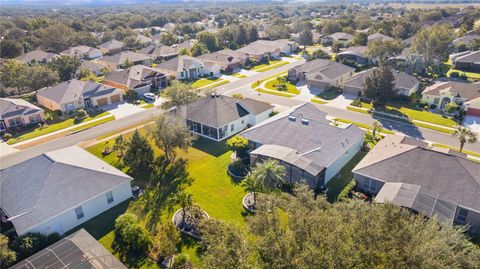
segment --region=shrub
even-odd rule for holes
[[[127,251],[131,251],[139,253],[145,253],[149,251],[152,245],[152,240],[150,235],[144,227],[140,226],[137,218],[134,214],[126,213],[117,218],[115,222],[115,232],[116,238],[120,241],[119,245]]]
[[[458,78],[459,77],[459,73],[460,72],[454,71],[450,73],[450,77],[454,78]]]
[[[17,260],[22,260],[28,257],[50,245],[54,243],[60,239],[60,236],[56,233],[51,234],[47,236],[43,234],[39,233],[28,233],[15,239],[12,243],[12,248],[17,254]]]
[[[431,104],[430,107],[430,109],[434,110],[435,108],[436,110],[437,105],[435,104]]]
[[[8,140],[12,138],[12,134],[8,133],[4,133],[2,136],[2,137],[4,140]]]
[[[244,98],[242,94],[240,94],[236,93],[238,94],[233,94],[232,97],[236,99],[243,100]]]
[[[16,253],[10,249],[8,247],[8,237],[7,237],[2,234],[0,234],[0,257],[1,259],[0,268],[7,268],[11,266],[16,260]]]
[[[64,113],[60,110],[55,110],[54,112],[57,116],[61,117],[63,114]]]
[[[356,182],[353,178],[343,189],[339,194],[337,197],[337,200],[340,201],[345,200],[343,199],[347,198],[348,194],[354,189],[356,185]]]
[[[238,154],[236,155],[240,155],[244,153],[248,150],[249,146],[248,138],[247,140],[246,138],[239,136],[235,136],[227,140],[227,146],[228,146],[230,150],[234,151]]]
[[[271,110],[273,111],[269,114],[269,117],[272,117],[278,114],[280,112],[278,111],[274,109],[275,110]]]
[[[458,104],[454,102],[452,102],[448,103],[445,107],[445,111],[448,113],[452,113],[455,112],[458,108]]]
[[[193,268],[193,266],[188,255],[186,254],[178,254],[173,257],[173,260],[170,268],[173,269],[189,269]]]
[[[154,237],[153,242],[153,246],[151,252],[149,256],[153,258],[153,259],[157,261],[166,257],[173,255],[177,252],[177,245],[180,243],[181,239],[179,230],[170,222],[165,222],[167,223],[161,225],[158,232]]]
[[[287,85],[283,84],[280,84],[276,86],[277,90],[282,91],[287,91],[288,87],[287,89]]]
[[[362,107],[361,100],[357,98],[358,99],[356,99],[350,104],[353,106],[358,107]]]

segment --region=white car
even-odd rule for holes
[[[149,100],[153,100],[154,101],[156,97],[156,95],[152,93],[146,93],[143,95],[145,99]]]

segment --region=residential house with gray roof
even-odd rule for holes
[[[160,64],[155,67],[156,70],[174,77],[180,80],[186,80],[195,79],[201,76],[216,76],[220,75],[221,71],[221,66],[213,62],[203,61],[202,59],[185,55],[181,55]]]
[[[318,189],[323,186],[340,172],[341,168],[358,153],[362,146],[364,133],[359,127],[350,124],[336,126],[326,118],[326,114],[310,103],[307,103],[276,115],[260,124],[244,131],[240,135],[249,140],[251,149],[250,156],[250,162],[253,167],[257,162],[269,159],[277,160],[286,167],[286,181],[293,184],[304,180],[312,189]]]
[[[452,42],[454,45],[458,47],[459,45],[464,44],[467,48],[471,48],[470,47],[474,41],[480,41],[480,35],[476,33],[472,32],[470,33],[468,33],[464,36],[457,38]]]
[[[142,65],[137,65],[121,70],[113,71],[106,75],[102,83],[122,90],[125,95],[129,90],[135,91],[138,95],[142,95],[148,92],[153,88],[162,89],[168,85],[169,77],[153,68]]]
[[[367,47],[365,46],[358,46],[356,47],[349,47],[345,49],[338,53],[337,54],[336,59],[340,62],[346,61],[350,61],[356,63],[356,64],[365,65],[369,64],[369,59],[366,53]]]
[[[102,65],[111,70],[120,69],[125,68],[131,65],[149,65],[152,63],[152,59],[150,56],[130,51],[123,51],[121,52],[110,56],[106,56],[97,60],[96,62]]]
[[[60,53],[62,55],[79,58],[81,60],[85,60],[83,59],[89,60],[99,58],[103,56],[103,54],[101,50],[100,49],[87,46],[83,45],[78,46],[72,47]]]
[[[22,99],[4,98],[0,98],[0,133],[5,132],[10,129],[30,125],[28,124],[33,124],[45,121],[44,110]]]
[[[461,70],[475,72],[480,72],[480,50],[476,51],[475,51],[467,53],[452,60],[452,62],[455,68]]]
[[[351,42],[354,38],[355,37],[351,34],[343,32],[339,32],[326,36],[322,37],[322,41],[327,43],[331,43],[334,41],[342,42],[346,43]]]
[[[247,98],[242,100],[218,94],[212,94],[193,102],[181,108],[181,116],[185,119],[188,129],[193,133],[206,138],[216,141],[221,141],[248,128],[268,119],[273,110],[273,105]]]
[[[84,229],[83,228],[78,231],[65,237],[53,244],[14,265],[11,269],[42,269],[46,268],[53,269],[78,268],[113,269],[126,269],[127,267],[123,264]]]
[[[355,69],[349,66],[338,63],[337,62],[323,59],[316,59],[292,68],[288,70],[288,80],[295,82],[305,82],[310,87],[322,89],[327,89],[332,86],[338,86],[345,81],[354,75]]]
[[[47,63],[51,62],[51,60],[59,56],[58,54],[50,52],[46,52],[41,50],[35,50],[31,51],[16,57],[14,59],[23,63],[28,63],[26,64],[35,63]]]
[[[80,108],[91,109],[123,101],[123,95],[121,90],[114,87],[90,81],[84,81],[73,79],[68,81],[62,82],[54,86],[42,88],[36,94],[39,104],[53,111],[58,110],[64,113],[68,113]]]
[[[258,61],[265,57],[276,58],[280,57],[281,54],[290,54],[294,52],[299,46],[293,41],[285,39],[281,39],[279,40],[258,40],[251,43],[241,48],[236,50],[237,51],[248,55],[249,58]]]
[[[210,63],[220,65],[221,69],[227,71],[232,72],[241,68],[243,60],[239,58],[224,54],[220,51],[211,53],[205,54],[203,54],[197,57],[200,59],[205,63]]]
[[[155,60],[167,60],[175,57],[178,56],[178,50],[175,48],[169,46],[163,45],[151,45],[141,49],[137,52],[147,55],[151,57]]]
[[[429,148],[426,143],[408,137],[388,135],[375,146],[357,165],[353,170],[354,177],[357,182],[357,190],[374,195],[377,202],[391,202],[400,206],[405,207],[429,217],[436,217],[438,221],[451,224],[469,224],[472,232],[480,232],[480,163],[467,159],[466,155],[444,148]]]
[[[385,41],[392,41],[395,39],[391,37],[380,33],[375,33],[367,36],[369,37],[367,37],[368,42],[373,42],[378,40]]]
[[[0,209],[1,219],[12,223],[16,233],[20,236],[30,232],[37,232],[45,234],[57,233],[63,234],[120,203],[132,197],[130,182],[132,178],[124,173],[77,146],[73,146],[45,153],[4,169],[0,171]]]
[[[391,68],[392,73],[394,77],[394,82],[396,91],[398,95],[402,95],[409,96],[417,91],[420,83],[418,79],[414,76],[410,75],[405,72],[401,71]],[[372,75],[373,71],[377,68],[373,68],[358,73],[354,76],[346,81],[342,84],[343,88],[343,92],[349,94],[357,96],[361,96],[363,93],[364,86],[366,78]]]
[[[99,45],[98,47],[102,52],[104,54],[116,54],[122,52],[125,47],[125,46],[124,42],[113,39],[113,40],[108,41]]]

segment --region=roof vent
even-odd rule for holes
[[[295,122],[296,121],[296,117],[292,115],[291,114],[288,118],[290,119],[288,120]]]
[[[215,98],[215,93],[211,93],[211,98]]]
[[[301,121],[303,125],[309,125],[309,120],[307,119],[302,119]]]

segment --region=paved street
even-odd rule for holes
[[[99,136],[121,130],[151,120],[162,113],[162,110],[157,108],[150,109],[113,121],[70,135],[24,150],[10,154],[0,159],[0,168],[4,168],[14,164],[46,152],[74,145],[87,140],[93,139]],[[285,71],[292,67],[302,63],[304,60],[288,64],[283,66],[253,75],[247,78],[235,81],[217,88],[217,92],[230,95],[235,93],[239,93],[246,97],[271,103],[276,105],[289,107],[302,104],[303,101],[253,91],[250,87],[251,83]],[[385,128],[406,134],[410,136],[425,140],[432,141],[456,147],[458,147],[458,142],[456,138],[446,134],[427,129],[414,127],[414,126],[383,119],[379,119]],[[335,107],[323,105],[317,105],[318,108],[333,117],[338,117],[366,124],[371,124],[374,120],[368,115],[354,112]],[[480,143],[466,144],[464,149],[480,152]]]

